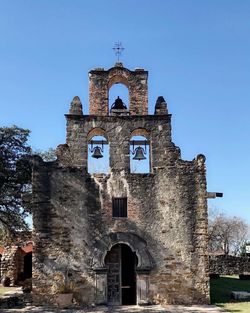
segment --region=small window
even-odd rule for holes
[[[127,198],[113,198],[112,203],[112,216],[115,217],[127,217]]]

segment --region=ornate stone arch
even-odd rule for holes
[[[112,67],[108,72],[108,89],[110,89],[114,84],[119,83],[123,84],[129,89],[131,81],[131,71],[123,67]]]
[[[122,243],[126,244],[130,247],[132,251],[136,253],[138,260],[138,265],[136,269],[138,271],[144,271],[149,272],[153,268],[154,264],[153,259],[148,250],[147,247],[146,241],[137,235],[132,233],[116,232],[118,233],[111,233],[107,235],[97,242],[96,243],[94,249],[94,255],[92,261],[92,269],[95,271],[100,271],[101,269],[105,269],[105,257],[108,251],[110,251],[112,247],[116,244]]]
[[[150,133],[147,129],[143,128],[139,127],[141,128],[135,128],[132,132],[131,130],[130,138],[132,138],[134,136],[143,136],[148,140],[150,140]]]
[[[98,127],[94,127],[96,128],[93,128],[89,131],[87,135],[87,139],[88,141],[91,140],[92,137],[97,136],[102,136],[106,138],[108,141],[108,137],[106,131],[102,128]]]

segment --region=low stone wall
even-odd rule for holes
[[[210,274],[229,275],[249,274],[250,272],[250,257],[239,257],[228,255],[220,255],[218,256],[210,256],[209,259],[209,270]]]
[[[4,253],[3,253],[1,261],[1,276],[4,277],[9,277],[10,279],[10,283],[11,285],[15,285],[17,278],[18,270],[19,266],[18,262],[20,258],[18,255],[19,246],[9,246],[9,247],[5,247]]]

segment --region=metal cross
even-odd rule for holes
[[[118,42],[116,42],[113,48],[113,50],[114,50],[117,57],[117,61],[119,62],[120,57],[124,49],[122,46],[122,44],[119,40]]]

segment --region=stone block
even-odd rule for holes
[[[250,292],[242,291],[232,291],[231,294],[232,299],[240,301],[249,301],[250,299]]]

